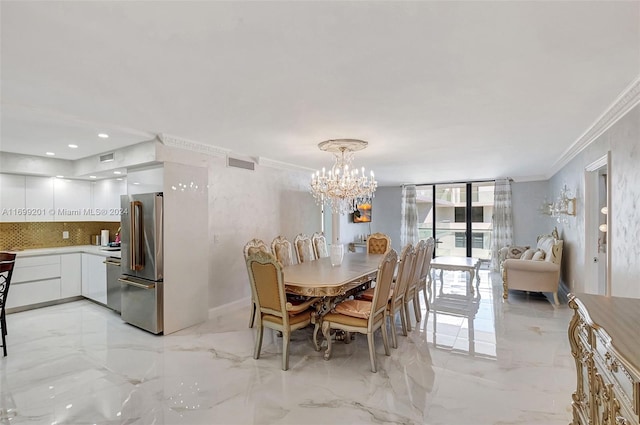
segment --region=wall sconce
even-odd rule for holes
[[[572,194],[565,184],[559,196],[555,202],[551,203],[545,201],[541,208],[542,213],[556,218],[558,222],[567,223],[568,221],[567,216],[576,216],[576,197],[572,195]]]

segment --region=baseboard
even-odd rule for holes
[[[246,297],[220,306],[214,307],[209,309],[209,319],[213,319],[219,316],[228,314],[239,309],[249,309],[250,303],[250,297]]]

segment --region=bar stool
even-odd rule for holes
[[[7,330],[5,314],[5,310],[8,293],[15,262],[16,254],[13,254],[4,252],[0,252],[0,324],[2,339],[3,354],[6,358],[7,354],[7,349],[6,340]]]

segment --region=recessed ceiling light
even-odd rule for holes
[[[120,171],[115,171],[114,170],[113,174],[119,175],[123,173]]]
[[[78,145],[73,144],[69,144],[68,147],[73,149],[78,148]]]
[[[51,156],[55,156],[55,153],[51,152],[46,152],[46,155]]]
[[[141,183],[137,182],[132,183],[135,185],[139,185]]]
[[[124,179],[122,178],[116,178],[117,181],[121,181]]]
[[[109,138],[109,135],[105,133],[99,133],[98,136],[99,138],[103,138],[104,139]]]
[[[62,175],[57,175],[56,177],[61,179],[65,177]]]
[[[89,178],[94,179],[98,177],[96,176],[93,175],[89,176]]]

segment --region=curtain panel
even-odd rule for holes
[[[491,264],[492,271],[499,271],[500,266],[498,256],[499,250],[503,247],[508,246],[513,244],[513,225],[511,188],[510,179],[496,179],[495,183],[494,200],[494,206],[492,222]]]
[[[418,216],[416,200],[416,185],[408,185],[403,187],[402,194],[402,200],[401,237],[401,247],[404,247],[408,243],[415,245],[419,241],[418,224]]]

